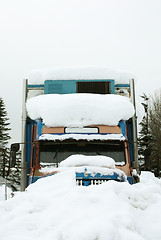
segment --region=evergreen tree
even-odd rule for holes
[[[9,133],[8,131],[10,130],[9,125],[9,119],[7,117],[7,113],[5,109],[4,103],[2,98],[0,98],[0,177],[1,175],[4,179],[9,172],[10,167],[9,156],[10,156],[9,149],[7,147],[8,142],[10,138]]]
[[[161,89],[157,92],[156,92],[154,97],[152,98],[150,107],[149,112],[149,127],[152,138],[151,143],[152,154],[151,155],[151,167],[154,172],[156,176],[161,176],[161,149],[160,144],[161,146]]]
[[[141,170],[150,170],[150,164],[151,146],[151,142],[152,138],[149,127],[149,110],[148,103],[149,99],[145,93],[140,97],[142,97],[144,101],[142,104],[144,107],[145,111],[145,115],[141,123],[140,124],[141,129],[139,133],[138,143],[138,147],[139,159],[141,167]]]
[[[7,147],[8,142],[10,138],[9,131],[10,130],[9,125],[9,120],[7,116],[7,113],[5,109],[4,103],[2,98],[0,98],[0,176],[7,179],[7,182],[10,188],[11,186],[12,190],[19,190],[20,182],[21,161],[21,154],[19,151],[17,154],[17,159],[16,164],[14,168],[10,168],[10,148]]]
[[[10,138],[8,130],[9,132],[10,128],[8,127],[10,123],[9,124],[9,119],[7,117],[7,113],[5,109],[4,103],[2,98],[0,98],[0,146],[1,148],[5,148],[7,145]]]
[[[20,186],[21,170],[21,153],[20,151],[16,153],[16,163],[14,167],[10,168],[10,171],[6,173],[7,175],[6,177],[9,183],[10,183],[10,187],[15,191],[16,190],[20,190]]]
[[[161,176],[161,146],[160,148],[161,142],[161,90],[159,90],[159,91],[155,93],[154,97],[149,99],[146,95],[147,94],[143,94],[142,99],[143,97],[144,101],[143,105],[145,109],[145,116],[140,124],[141,128],[140,133],[139,131],[138,145],[139,159],[142,164],[141,165],[141,170],[149,170],[155,173],[155,176]]]

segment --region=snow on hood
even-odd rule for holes
[[[81,127],[91,125],[93,124],[98,125],[118,125],[120,120],[127,120],[134,115],[134,108],[129,98],[117,95],[113,95],[111,94],[107,95],[93,94],[83,94],[56,94],[42,95],[32,98],[28,99],[26,106],[29,117],[34,120],[42,118],[45,125],[49,127],[56,127],[60,126],[69,127]]]
[[[69,171],[70,167],[76,173],[85,173],[89,174],[93,177],[95,177],[96,174],[105,175],[113,175],[115,173],[121,178],[119,179],[123,178],[126,182],[127,178],[127,175],[121,170],[115,167],[115,168],[102,167],[96,166],[83,166],[69,167],[71,166],[64,167],[58,166],[60,167],[55,167],[47,163],[40,163],[41,167],[42,168],[38,171],[46,175],[47,174],[54,174],[58,172],[60,172]]]
[[[121,170],[116,168],[116,162],[110,157],[100,155],[94,156],[88,156],[79,154],[75,154],[70,156],[64,160],[59,163],[59,167],[58,168],[53,166],[53,164],[49,163],[40,163],[41,167],[40,172],[46,174],[51,174],[56,172],[60,172],[69,170],[69,168],[72,168],[75,172],[79,173],[83,173],[86,172],[94,176],[98,173],[102,175],[112,175],[115,173],[119,176],[125,178],[123,179],[127,179],[127,177],[125,173]]]
[[[96,79],[94,80],[101,79],[110,79],[115,80],[116,85],[117,84],[119,83],[124,84],[129,84],[129,80],[134,78],[136,77],[132,74],[121,70],[116,70],[111,68],[103,67],[88,66],[84,67],[85,66],[82,66],[78,67],[60,67],[49,69],[44,69],[32,71],[28,76],[29,84],[44,84],[45,79],[46,80],[89,80]]]
[[[160,240],[161,232],[160,223],[161,225],[161,180],[147,174],[141,175],[141,182],[133,185],[126,182],[120,183],[113,181],[109,181],[100,185],[92,185],[88,187],[80,186],[76,186],[75,179],[75,172],[71,169],[49,177],[44,178],[29,186],[25,192],[17,193],[15,197],[6,201],[0,203],[0,233],[1,239],[12,240],[28,239],[41,240],[61,240],[73,240],[77,239],[82,240],[111,240],[115,239],[148,240]]]
[[[67,158],[63,161],[60,162],[60,167],[70,167],[87,166],[92,166],[105,167],[114,169],[115,167],[115,162],[112,158],[105,156],[99,156],[101,155],[95,156],[87,156],[79,154],[75,154],[77,155],[72,155]]]

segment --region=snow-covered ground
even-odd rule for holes
[[[141,177],[141,182],[134,185],[130,185],[126,182],[122,183],[111,181],[99,185],[86,187],[80,186],[76,186],[75,179],[75,174],[72,169],[40,180],[28,187],[26,192],[18,193],[13,198],[6,201],[0,202],[0,239],[3,240],[42,240],[73,240],[77,239],[82,240],[121,240],[125,239],[136,240],[161,240],[161,180],[154,177],[152,173],[146,172],[142,172]]]

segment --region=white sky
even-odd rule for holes
[[[14,141],[20,141],[21,129],[21,111],[22,89],[22,81],[31,70],[45,68],[51,68],[55,66],[94,65],[105,66],[125,70],[133,73],[138,77],[137,90],[137,94],[148,93],[153,93],[156,89],[161,88],[161,69],[160,65],[161,59],[161,0],[67,0],[0,0],[0,96],[4,99],[10,120],[12,130],[11,135]]]

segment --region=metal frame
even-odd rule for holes
[[[135,94],[135,90],[134,79],[131,79],[130,82],[130,86],[131,102],[133,103],[135,111],[133,118],[132,116],[133,130],[133,139],[134,155],[134,162],[133,166],[137,171],[138,172],[139,172],[138,157],[138,149],[137,134],[137,123],[136,108]]]
[[[26,120],[27,116],[26,107],[27,91],[28,80],[26,78],[23,83],[23,91],[22,108],[22,142],[25,142],[26,134]],[[22,153],[21,158],[21,191],[24,191],[27,185],[27,177],[26,179],[27,173],[27,165],[25,157],[26,150],[26,146],[24,143],[22,146],[21,144],[21,149]]]

